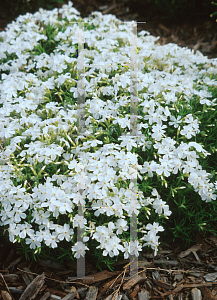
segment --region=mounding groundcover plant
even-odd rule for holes
[[[130,107],[131,103],[130,84],[130,23],[120,21],[114,15],[103,15],[98,11],[83,19],[69,0],[68,5],[48,11],[40,9],[37,13],[20,16],[0,34],[0,137],[1,141],[0,158],[0,226],[11,242],[16,242],[27,257],[50,257],[58,260],[67,259],[75,260],[81,256],[94,256],[97,267],[104,263],[109,266],[119,257],[129,258],[129,254],[138,256],[139,251],[153,249],[156,255],[160,243],[158,234],[191,243],[193,234],[199,231],[216,233],[217,209],[216,204],[217,170],[217,100],[217,59],[209,59],[200,53],[171,43],[161,46],[156,44],[157,38],[142,30],[137,36],[137,58],[138,132],[142,135],[130,136]],[[85,108],[85,133],[78,136],[77,88],[78,22],[84,22]],[[137,215],[137,240],[130,242],[129,226],[132,213]],[[137,174],[137,193],[133,195],[130,184],[133,174]],[[83,242],[77,240],[77,228],[84,230]],[[81,188],[81,177],[85,183],[82,196],[77,194]],[[78,204],[85,207],[83,217],[78,212]]]

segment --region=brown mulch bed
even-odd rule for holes
[[[72,299],[99,300],[103,299],[111,300],[113,295],[116,300],[121,298],[115,297],[116,290],[121,294],[123,300],[137,299],[141,300],[156,299],[179,299],[208,300],[217,299],[217,238],[213,235],[203,238],[198,234],[192,247],[184,250],[182,245],[178,245],[171,242],[163,242],[157,256],[153,256],[152,252],[140,255],[138,259],[138,275],[131,279],[129,272],[129,260],[118,260],[114,267],[115,271],[111,272],[106,268],[101,272],[97,271],[94,265],[87,261],[85,268],[85,276],[94,279],[71,280],[70,277],[76,277],[78,265],[74,262],[61,265],[54,261],[47,260],[29,261],[16,253],[16,247],[12,243],[6,244],[5,241],[0,241],[0,299],[7,300],[32,300],[61,299],[68,300]],[[152,16],[151,12],[148,7],[146,13],[136,8],[133,1],[121,0],[116,2],[100,0],[74,0],[73,4],[81,13],[81,17],[86,17],[93,11],[101,11],[105,14],[110,13],[123,20],[136,20],[142,22],[146,21],[145,25],[139,22],[137,31],[146,30],[155,36],[160,36],[159,44],[173,43],[196,50],[200,50],[203,54],[211,58],[217,57],[217,24],[214,18],[202,20],[190,20],[172,24],[161,20],[159,16]],[[6,12],[0,11],[0,30],[4,30],[8,22],[12,22]]]
[[[217,256],[217,237],[212,235],[203,239],[199,234],[195,238],[195,244],[184,251],[180,251],[180,246],[173,243],[168,244],[164,241],[159,249],[157,256],[153,255],[152,251],[140,254],[138,261],[138,269],[133,270],[129,269],[129,260],[120,259],[113,265],[114,271],[110,271],[106,268],[100,272],[95,269],[94,262],[91,263],[86,260],[85,269],[85,278],[77,279],[77,263],[75,262],[60,264],[54,261],[42,259],[38,261],[27,261],[24,256],[17,256],[15,248],[10,245],[0,244],[0,281],[1,299],[8,300],[32,300],[61,299],[68,300],[72,299],[99,300],[112,300],[116,299],[131,300],[167,299],[171,300],[176,299],[210,300],[217,299],[217,266],[216,262]]]

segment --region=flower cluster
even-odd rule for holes
[[[214,115],[216,102],[208,88],[215,85],[217,59],[210,60],[198,51],[194,54],[191,50],[172,44],[161,46],[156,44],[157,39],[145,31],[140,32],[137,40],[138,48],[137,55],[138,135],[134,136],[129,133],[131,126],[129,111],[131,103],[130,90],[130,23],[122,22],[112,15],[103,15],[99,12],[93,13],[90,17],[81,19],[78,12],[69,0],[68,5],[49,11],[41,9],[37,13],[23,15],[7,26],[6,31],[0,33],[0,70],[1,74],[0,89],[0,137],[2,146],[0,150],[0,208],[1,226],[7,226],[10,241],[24,241],[30,248],[37,251],[44,245],[51,248],[57,248],[59,243],[64,240],[71,243],[72,251],[77,259],[89,249],[84,242],[98,241],[103,256],[116,257],[122,252],[127,259],[131,253],[137,256],[144,246],[150,246],[157,253],[159,242],[158,232],[165,230],[159,223],[162,218],[167,219],[171,214],[165,193],[161,194],[161,186],[165,186],[172,197],[180,189],[190,188],[206,202],[210,202],[216,199],[217,181],[210,182],[212,175],[202,168],[202,163],[210,153],[197,141],[203,131],[197,107],[208,109]],[[78,22],[84,22],[85,47],[83,51],[85,71],[83,78],[85,86],[85,133],[78,136],[77,74]],[[127,235],[129,228],[129,217],[143,215],[143,224],[138,230],[140,236],[137,241],[130,241]],[[76,232],[77,228],[84,229],[83,241],[76,242]],[[137,191],[133,190],[131,179],[138,177]],[[79,205],[85,206],[84,215],[80,215],[76,210]],[[148,223],[149,218],[154,215],[159,222]],[[172,187],[171,180],[177,184]]]

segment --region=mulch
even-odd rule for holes
[[[95,269],[94,262],[86,261],[85,268],[85,277],[77,279],[77,262],[68,262],[61,264],[53,260],[47,259],[34,260],[28,261],[23,255],[19,256],[16,253],[15,248],[4,244],[0,244],[0,283],[1,299],[8,300],[32,300],[60,299],[69,300],[73,299],[98,300],[116,300],[121,299],[125,300],[174,299],[212,300],[217,299],[217,237],[213,235],[203,238],[198,234],[195,238],[195,244],[183,251],[180,251],[181,245],[163,242],[156,256],[154,256],[152,250],[146,253],[142,252],[138,258],[138,268],[132,270],[129,265],[130,260],[120,259],[113,265],[115,271],[110,271],[106,268],[99,272]]]
[[[42,259],[38,261],[26,260],[24,255],[17,255],[15,244],[8,244],[0,240],[0,299],[7,300],[32,300],[60,299],[69,300],[73,299],[98,300],[116,300],[120,299],[129,300],[167,299],[171,300],[176,299],[210,300],[217,299],[217,237],[213,235],[205,238],[198,234],[195,239],[195,243],[189,248],[183,249],[183,245],[170,242],[163,242],[156,257],[151,251],[141,254],[138,259],[138,269],[134,277],[130,276],[129,260],[119,260],[112,266],[115,270],[111,272],[105,266],[101,272],[96,270],[94,263],[86,261],[85,268],[85,279],[69,279],[77,277],[77,262],[60,264],[55,261]],[[180,46],[200,51],[209,58],[217,58],[217,24],[214,18],[199,20],[194,19],[180,23],[171,23],[163,21],[159,16],[153,15],[147,6],[146,13],[132,6],[133,1],[123,0],[113,2],[109,0],[73,0],[73,6],[81,12],[81,17],[86,17],[93,11],[100,11],[104,14],[112,13],[122,20],[135,20],[148,23],[138,23],[138,30],[148,30],[152,35],[160,37],[158,43],[162,45],[169,43],[175,43]],[[7,23],[12,21],[5,11],[0,11],[0,31],[5,29]],[[122,294],[122,298],[117,296]]]

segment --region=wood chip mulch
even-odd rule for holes
[[[38,261],[27,261],[24,256],[18,256],[14,248],[9,243],[9,248],[4,244],[0,244],[0,291],[1,299],[6,300],[52,300],[56,300],[60,299],[69,300],[73,299],[98,300],[124,300],[175,299],[212,300],[217,299],[217,236],[212,235],[208,238],[202,238],[198,234],[195,244],[184,251],[180,251],[180,245],[175,248],[163,241],[156,257],[151,253],[140,254],[138,258],[138,269],[134,271],[130,269],[129,260],[120,259],[113,266],[115,271],[109,271],[108,268],[100,272],[95,269],[94,263],[86,261],[85,268],[85,278],[77,279],[77,261],[60,264],[57,261],[41,259]]]

